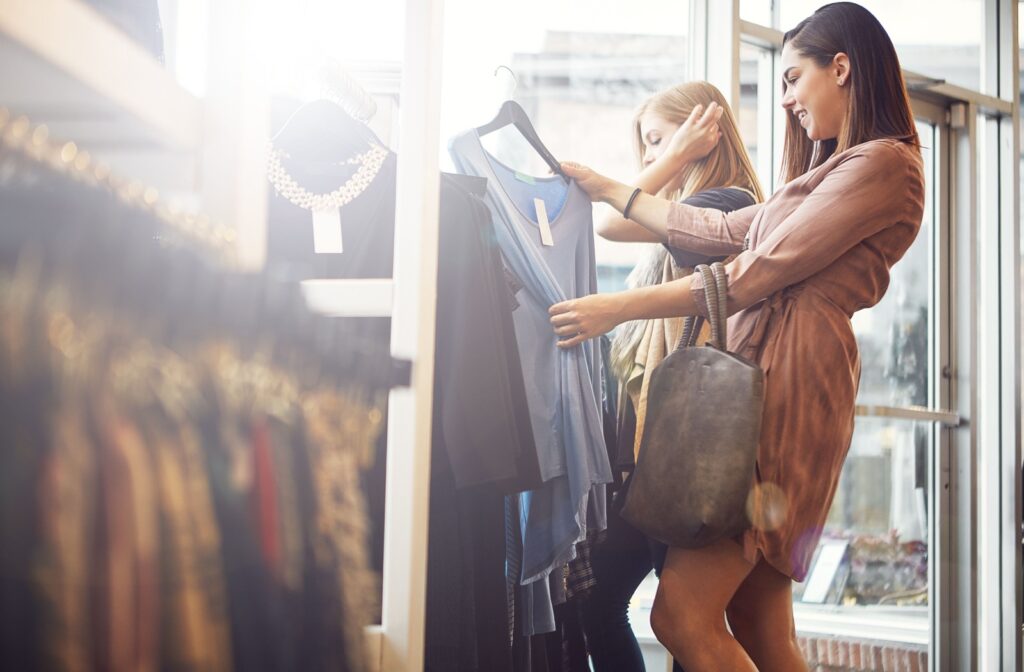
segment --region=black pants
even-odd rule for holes
[[[583,608],[583,625],[595,672],[646,672],[640,648],[629,621],[628,606],[633,594],[653,568],[659,576],[664,565],[667,547],[648,538],[621,518],[617,506],[608,506],[608,524],[607,537],[593,549],[592,562],[596,583]],[[683,672],[676,662],[673,668],[674,672]]]

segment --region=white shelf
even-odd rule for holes
[[[180,87],[171,75],[146,51],[90,7],[77,0],[0,0],[0,105],[8,107],[13,114],[26,114],[36,123],[47,124],[52,138],[72,140],[119,173],[170,191],[190,191],[196,186],[195,158],[203,137],[203,109],[200,101]],[[140,172],[140,156],[159,156],[159,160],[146,160]]]
[[[394,282],[390,279],[317,279],[301,281],[302,290],[309,308],[314,311],[333,317],[391,317],[394,298]]]

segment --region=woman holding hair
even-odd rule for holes
[[[710,83],[698,81],[675,86],[655,94],[641,105],[634,116],[633,139],[640,171],[633,185],[649,194],[699,207],[710,207],[727,213],[763,201],[761,188],[739,134],[737,124],[721,92]],[[667,547],[648,539],[618,516],[616,505],[609,507],[608,534],[593,550],[592,562],[596,584],[587,600],[583,620],[595,672],[643,672],[643,658],[628,619],[628,606],[634,592],[653,567],[660,575]],[[682,329],[682,318],[637,320],[623,325],[612,340],[611,365],[620,384],[619,411],[619,458],[615,466],[627,468],[634,462],[641,440],[646,412],[647,392],[652,371],[676,345]],[[675,260],[665,245],[655,244],[626,279],[628,287],[646,287],[685,277],[693,272],[693,265],[708,258],[676,251]],[[597,227],[597,234],[614,241],[659,243],[657,236],[612,210]],[[620,504],[624,493],[619,494],[616,503]]]
[[[852,436],[860,360],[850,320],[855,311],[875,305],[886,292],[890,269],[910,247],[921,225],[924,203],[924,174],[915,124],[895,49],[876,17],[857,4],[844,2],[825,5],[786,34],[782,54],[782,105],[788,118],[783,163],[786,182],[767,202],[730,213],[692,207],[641,193],[578,165],[566,164],[566,171],[596,200],[607,202],[671,247],[707,255],[738,255],[728,266],[729,349],[758,363],[765,372],[764,410],[750,510],[751,526],[743,535],[698,549],[669,549],[652,615],[654,632],[688,672],[758,670],[762,672],[807,670],[797,645],[792,610],[791,580],[803,580],[823,527]],[[572,347],[627,320],[704,314],[704,289],[699,275],[672,282],[560,303],[551,308],[551,321],[563,347]]]

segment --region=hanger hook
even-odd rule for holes
[[[497,67],[494,71],[493,75],[496,77],[501,70],[506,70],[512,78],[513,82],[513,88],[511,94],[515,92],[518,86],[518,80],[513,70],[509,66],[502,64]]]

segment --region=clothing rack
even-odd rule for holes
[[[248,60],[245,0],[220,0],[209,5],[209,94],[202,99],[186,91],[145,51],[79,0],[0,0],[0,68],[5,80],[0,105],[27,110],[54,135],[79,138],[76,151],[87,151],[117,172],[122,156],[112,155],[103,141],[113,138],[160,152],[146,160],[144,180],[124,193],[147,201],[146,183],[162,193],[182,193],[213,217],[183,222],[203,232],[216,220],[235,230],[234,245],[240,265],[252,268],[264,263],[266,233],[266,181],[261,158],[267,136],[266,98]],[[369,669],[418,671],[422,669],[433,366],[438,230],[440,112],[440,67],[443,0],[408,0],[405,7],[403,69],[399,126],[404,130],[398,160],[395,271],[391,287],[380,287],[369,314],[392,316],[391,355],[407,361],[394,365],[408,375],[408,361],[413,361],[410,387],[390,392],[388,484],[382,626],[368,629]],[[337,314],[363,314],[366,302],[347,299],[362,290],[356,282],[334,290],[334,302],[353,306]],[[66,110],[88,110],[84,118],[67,118]],[[39,92],[60,92],[55,99],[40,99]]]
[[[5,107],[0,106],[0,142],[7,148],[50,169],[67,175],[75,181],[102,189],[114,195],[127,206],[149,213],[168,226],[171,231],[194,243],[208,249],[217,257],[228,263],[235,259],[237,232],[234,228],[212,220],[207,215],[182,212],[162,199],[158,190],[137,180],[129,180],[113,172],[109,165],[92,157],[88,150],[80,149],[75,141],[59,141],[51,137],[48,125],[34,123],[25,115],[15,115]]]
[[[53,135],[76,139],[78,152],[89,152],[95,162],[109,165],[114,173],[128,175],[209,215],[211,222],[196,217],[192,225],[199,228],[218,221],[235,231],[231,245],[238,264],[257,269],[265,257],[265,182],[260,163],[266,132],[266,98],[246,46],[246,3],[242,0],[221,0],[209,4],[206,19],[209,34],[207,96],[199,97],[184,88],[147,50],[82,0],[0,0],[0,105],[13,110],[30,111],[37,124],[46,126]]]

